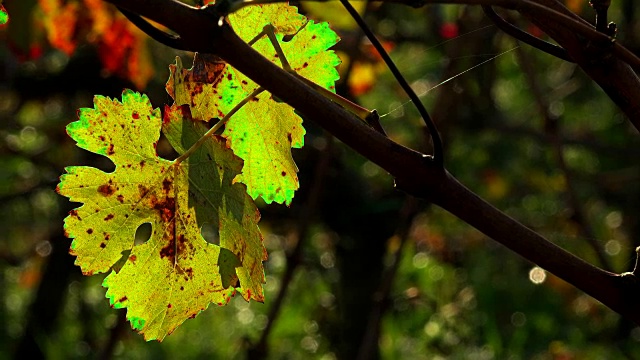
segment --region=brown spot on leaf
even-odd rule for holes
[[[288,132],[287,137],[290,143],[292,143],[292,135],[293,134],[289,133]]]
[[[172,304],[169,303],[167,306],[167,308],[170,308],[168,309],[172,308]]]
[[[190,119],[192,119],[191,108],[187,105],[185,104],[180,106],[180,109],[183,117]]]
[[[160,257],[163,258],[169,258],[169,259],[173,264],[175,257],[175,239],[172,235],[169,242],[165,247],[163,247],[160,251]]]
[[[128,299],[127,296],[124,296],[117,301],[121,303],[127,300]]]
[[[104,238],[105,240],[109,240],[110,238],[110,234],[109,234],[105,232],[104,234]]]
[[[161,201],[158,201],[155,197],[151,197],[151,202],[152,208],[159,211],[162,221],[167,223],[173,220],[175,211],[175,199],[171,197],[168,197]]]
[[[188,268],[184,270],[187,275],[188,279],[192,279],[193,277],[193,270],[192,268]]]
[[[169,115],[171,108],[167,105],[165,103],[165,105],[163,113],[163,122],[162,120],[163,125],[169,123],[171,119]],[[173,98],[173,95],[172,96]]]
[[[108,184],[105,184],[98,187],[98,192],[105,196],[109,196],[113,194],[115,191],[114,187],[112,185]]]
[[[188,81],[193,82],[197,82],[214,83],[218,82],[226,65],[221,59],[213,55],[205,54],[198,54],[194,59],[194,66],[190,72],[186,72]]]
[[[196,83],[193,90],[192,90],[190,94],[192,97],[202,93],[203,91],[203,84],[201,83]]]
[[[119,195],[118,194],[117,199],[120,203],[123,203],[124,201],[124,197],[123,195]]]
[[[139,184],[138,187],[140,194],[141,197],[144,197],[148,191],[148,188],[141,184]]]
[[[135,120],[138,120],[140,117],[138,113],[139,112],[134,111],[132,114],[132,118]]]
[[[102,242],[101,241],[100,247],[102,248],[106,248],[106,243]]]
[[[163,190],[168,194],[171,188],[172,182],[170,179],[166,178],[167,179],[164,179],[162,184],[163,186]]]
[[[181,286],[180,289],[182,292],[184,290],[184,286]]]
[[[145,168],[144,167],[146,163],[146,162],[145,160],[141,160],[140,163],[139,162],[141,168]]]
[[[163,201],[159,201],[154,197],[151,198],[152,207],[159,211],[162,221],[169,224],[169,226],[166,232],[166,238],[168,238],[168,243],[160,251],[160,257],[163,258],[167,257],[171,263],[174,263],[176,254],[176,242],[174,230],[175,229],[175,225],[173,221],[175,210],[175,202],[174,198],[167,198]]]
[[[303,64],[303,68],[309,67],[307,66],[310,65],[306,62]]]
[[[287,173],[284,171],[283,170],[281,174],[283,177],[286,176]]]
[[[110,144],[107,150],[107,155],[113,155],[115,153],[114,150],[114,145],[112,144]]]
[[[137,259],[136,255],[131,255],[129,258],[129,259],[131,262],[135,262]]]
[[[85,231],[89,234],[92,234],[93,233],[93,229],[91,228],[90,228]]]
[[[99,138],[99,140],[104,141],[106,140],[104,136],[100,135]]]
[[[109,214],[103,219],[106,221],[108,221],[114,218],[114,214]]]
[[[78,212],[75,208],[74,210],[69,211],[69,216],[76,217],[79,221],[82,220],[80,216],[79,217]]]

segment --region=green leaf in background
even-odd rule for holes
[[[8,13],[2,4],[2,1],[0,1],[0,25],[4,25],[8,23],[9,19],[9,17]]]
[[[125,89],[122,102],[99,96],[94,97],[94,108],[81,109],[78,121],[69,124],[67,131],[81,148],[108,157],[117,166],[114,172],[106,173],[94,168],[82,166],[67,167],[57,189],[60,194],[84,205],[72,211],[65,221],[65,231],[73,240],[70,253],[77,256],[76,262],[85,274],[107,272],[125,254],[130,251],[121,270],[111,271],[102,284],[108,288],[107,295],[114,308],[128,307],[127,316],[135,329],[144,334],[145,339],[162,340],[186,319],[195,316],[212,302],[223,306],[238,289],[245,299],[263,300],[264,273],[262,263],[267,258],[257,223],[260,216],[243,185],[232,183],[242,163],[224,144],[220,138],[212,137],[183,162],[169,161],[158,157],[155,148],[163,122],[158,109],[153,109],[147,97]],[[192,122],[187,110],[177,107],[165,110],[164,127],[167,136],[179,152],[184,152],[205,133],[204,126]],[[218,229],[220,246],[208,242],[201,236],[201,227],[208,222]],[[142,244],[134,245],[135,231],[144,223],[152,223],[151,238]]]
[[[301,119],[289,105],[276,101],[269,93],[263,93],[247,104],[227,122],[224,133],[234,153],[244,160],[244,168],[236,180],[246,184],[248,193],[254,198],[261,197],[268,203],[274,202],[290,204],[299,185],[296,166],[291,155],[291,148],[301,148],[304,143],[304,130]],[[279,42],[293,70],[310,80],[332,91],[339,76],[335,68],[340,61],[336,54],[328,49],[339,41],[338,36],[324,23],[307,22],[305,17],[297,13],[297,8],[281,3],[246,7],[228,16],[231,25],[241,38],[248,42],[257,36],[266,24],[273,25]],[[197,55],[190,70],[183,69],[180,59],[171,68],[171,75],[166,89],[178,105],[189,105],[194,118],[207,121],[212,118],[221,118],[239,101],[258,88],[257,84],[228,65],[209,56]],[[280,60],[267,36],[252,44],[254,48],[264,56],[280,66]]]

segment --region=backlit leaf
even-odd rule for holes
[[[81,148],[106,156],[117,166],[113,172],[107,173],[94,168],[81,166],[68,167],[57,188],[59,193],[84,205],[72,211],[65,221],[65,231],[73,240],[71,251],[84,274],[107,272],[124,254],[127,258],[119,272],[111,271],[102,284],[108,288],[107,295],[114,308],[128,307],[127,316],[134,328],[144,334],[145,340],[162,339],[188,318],[194,317],[211,303],[226,304],[237,289],[245,299],[263,300],[264,273],[262,263],[267,258],[257,224],[260,215],[242,184],[234,184],[233,179],[240,170],[243,162],[229,150],[221,137],[211,137],[187,159],[181,162],[165,160],[157,156],[155,149],[161,127],[178,153],[184,152],[206,132],[203,124],[192,121],[187,107],[166,108],[163,123],[159,109],[153,109],[146,96],[125,89],[122,102],[99,96],[94,98],[94,108],[80,109],[79,120],[68,125],[68,132]],[[152,223],[152,233],[148,241],[138,245],[134,244],[136,230],[144,223]],[[207,242],[201,235],[201,228],[206,222],[218,229],[219,245]]]
[[[291,154],[291,148],[303,147],[305,130],[302,126],[302,120],[291,107],[274,99],[269,93],[263,93],[245,106],[228,121],[223,134],[235,154],[244,160],[242,174],[235,179],[246,184],[248,193],[254,198],[261,197],[268,203],[274,202],[289,204],[299,186],[296,167]],[[288,61],[295,72],[324,87],[333,90],[338,74],[335,67],[340,61],[333,51],[328,51],[339,39],[326,23],[307,22],[306,18],[298,13],[296,8],[282,3],[246,7],[228,16],[230,24],[243,40],[250,41],[268,24],[273,25],[279,42]],[[183,69],[180,59],[171,68],[171,75],[166,89],[178,105],[190,105],[194,118],[207,121],[213,118],[221,118],[237,103],[259,87],[253,81],[220,60],[207,56],[197,55],[190,70]],[[253,48],[280,67],[281,63],[270,40],[265,36],[253,44]]]

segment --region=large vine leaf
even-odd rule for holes
[[[299,186],[296,167],[290,149],[303,147],[305,130],[302,125],[302,119],[287,105],[277,101],[265,92],[253,101],[249,102],[228,121],[223,134],[234,153],[244,160],[244,166],[236,181],[246,184],[248,193],[254,198],[261,197],[268,203],[275,202],[289,204]],[[339,64],[339,59],[333,51],[328,51],[340,38],[324,23],[307,22],[305,17],[297,13],[297,9],[282,3],[246,7],[228,16],[230,24],[243,40],[250,41],[268,24],[273,25],[279,42],[293,70],[310,80],[333,91],[335,81],[339,78],[335,66]],[[192,69],[184,69],[180,60],[170,67],[171,75],[167,84],[167,91],[179,105],[189,105],[194,118],[207,121],[212,118],[223,118],[233,106],[259,86],[250,79],[220,60],[210,56],[196,55]],[[254,48],[277,65],[282,64],[268,38],[264,37],[253,44]],[[292,37],[290,41],[284,41],[284,36]]]
[[[125,254],[129,253],[120,271],[113,270],[105,279],[103,285],[108,288],[107,295],[114,308],[128,307],[127,316],[134,328],[144,334],[145,339],[162,340],[187,318],[195,316],[212,302],[222,305],[227,303],[237,289],[245,299],[263,300],[264,273],[262,263],[267,258],[258,227],[259,214],[243,185],[232,183],[243,162],[233,154],[219,137],[211,137],[185,161],[168,161],[157,156],[155,148],[162,122],[159,109],[153,109],[146,96],[125,89],[121,102],[100,96],[94,98],[94,108],[80,109],[79,120],[68,125],[68,132],[81,148],[106,156],[116,165],[115,171],[107,173],[94,168],[81,166],[67,167],[56,191],[83,205],[72,211],[65,221],[65,232],[73,239],[71,253],[77,256],[76,262],[85,274],[107,272]],[[178,152],[183,152],[199,139],[206,131],[202,124],[191,121],[187,108],[166,108],[163,130]],[[219,246],[208,242],[201,236],[201,228],[207,222],[219,228]],[[135,230],[143,223],[152,223],[152,235],[144,244],[134,245]]]

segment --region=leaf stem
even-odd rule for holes
[[[186,151],[177,158],[175,159],[174,163],[179,164],[186,159],[192,154],[212,135],[217,131],[238,111],[242,108],[245,104],[253,99],[266,89],[259,87],[241,101],[230,111],[217,123],[210,129],[195,143]]]

